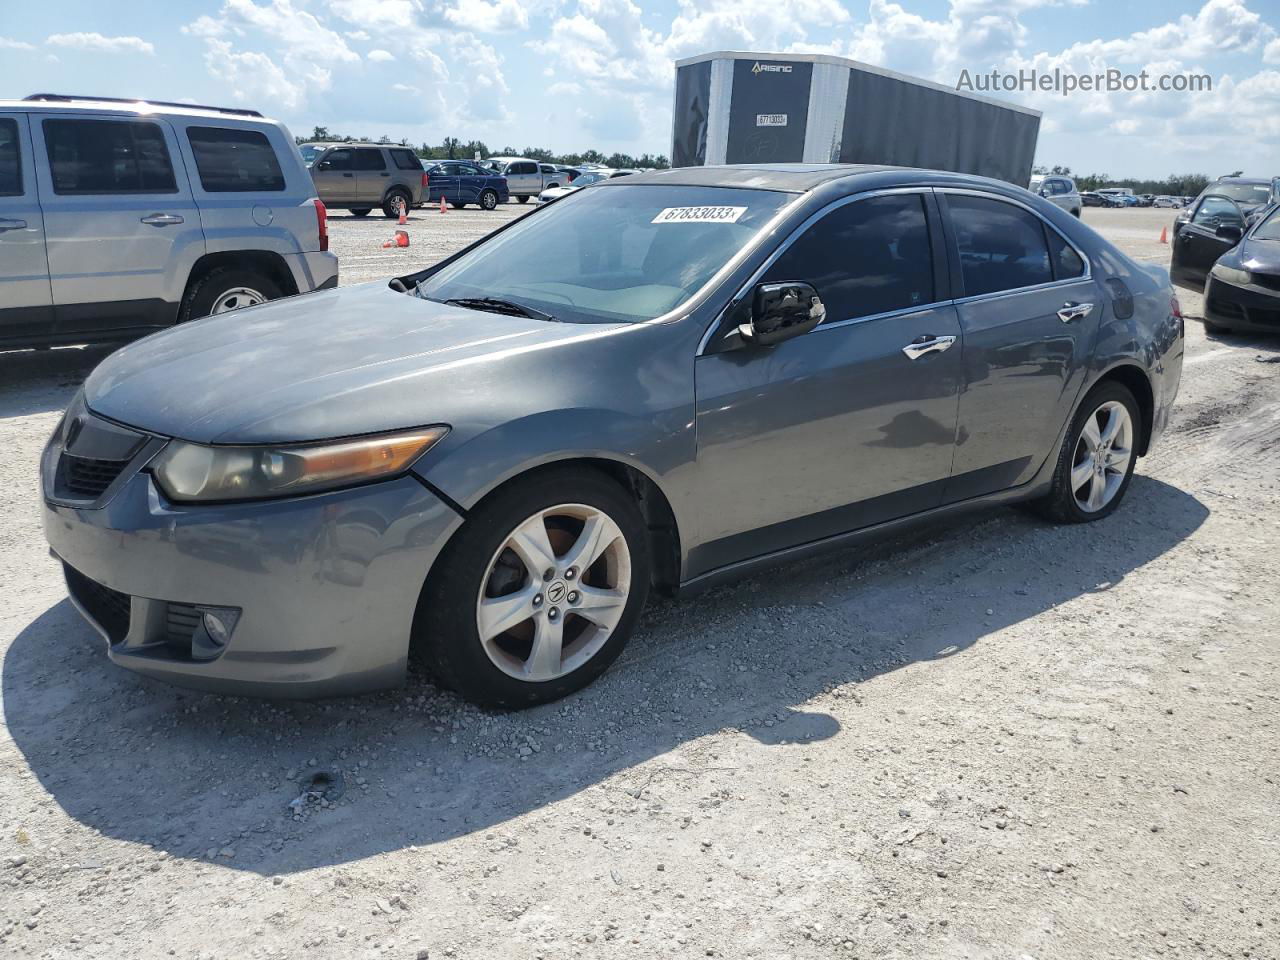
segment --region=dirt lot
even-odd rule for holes
[[[71,608],[37,526],[37,452],[76,385],[105,350],[0,354],[0,561],[4,736],[0,740],[0,956],[138,958],[760,958],[1111,958],[1280,956],[1280,702],[1280,567],[1280,339],[1207,337],[1193,321],[1176,423],[1136,477],[1124,507],[1104,524],[1051,528],[1016,510],[995,510],[907,540],[835,555],[649,612],[627,652],[600,683],[563,703],[512,716],[482,713],[416,679],[404,690],[362,699],[280,704],[189,694],[109,666],[100,641]],[[525,208],[415,214],[410,250],[382,252],[387,221],[332,220],[345,282],[384,276],[439,255]],[[1165,261],[1158,237],[1172,210],[1086,210],[1086,219],[1141,259]],[[346,793],[332,805],[289,813],[300,779],[323,767],[341,771]],[[1183,293],[1184,311],[1198,317],[1200,298]]]

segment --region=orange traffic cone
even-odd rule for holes
[[[407,206],[405,201],[401,198],[398,203],[399,211],[398,225],[401,226],[407,225]]]
[[[447,209],[446,202],[443,195],[440,200],[440,213],[448,213]]]
[[[1167,227],[1166,225],[1162,230],[1159,241],[1162,244],[1168,244]]]
[[[395,233],[395,247],[407,247],[410,245],[408,232],[403,230],[397,230]]]

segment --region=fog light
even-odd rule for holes
[[[215,608],[201,607],[201,615],[200,628],[194,631],[191,641],[191,654],[194,659],[209,659],[219,656],[227,645],[240,615],[240,610],[233,608]]]

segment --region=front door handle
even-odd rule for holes
[[[939,353],[947,350],[954,344],[957,338],[953,336],[941,336],[923,335],[902,348],[903,353],[909,358],[914,360],[931,353]]]
[[[382,172],[380,175],[383,177],[389,177],[391,176],[389,172]]]
[[[348,173],[343,173],[342,176],[346,178],[351,178],[354,176],[353,173],[347,172]]]
[[[1056,313],[1062,322],[1067,323],[1086,317],[1092,311],[1094,304],[1090,303],[1078,303],[1071,301],[1067,301]]]
[[[20,219],[0,218],[0,232],[17,229],[25,229],[27,226],[27,221]]]
[[[183,216],[158,213],[141,218],[141,223],[156,226],[164,226],[181,224],[185,222]]]

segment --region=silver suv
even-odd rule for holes
[[[127,339],[182,321],[337,285],[338,258],[328,251],[326,215],[286,127],[253,111],[143,101],[37,94],[20,101],[0,101],[0,347],[33,346]]]
[[[298,148],[308,165],[319,197],[330,208],[344,208],[359,217],[367,216],[374,208],[380,208],[387,217],[397,217],[402,202],[406,209],[421,204],[426,180],[420,160],[410,147],[364,143],[305,143]]]
[[[1075,216],[1080,218],[1083,201],[1073,180],[1069,177],[1056,175],[1035,176],[1031,179],[1029,189]]]

